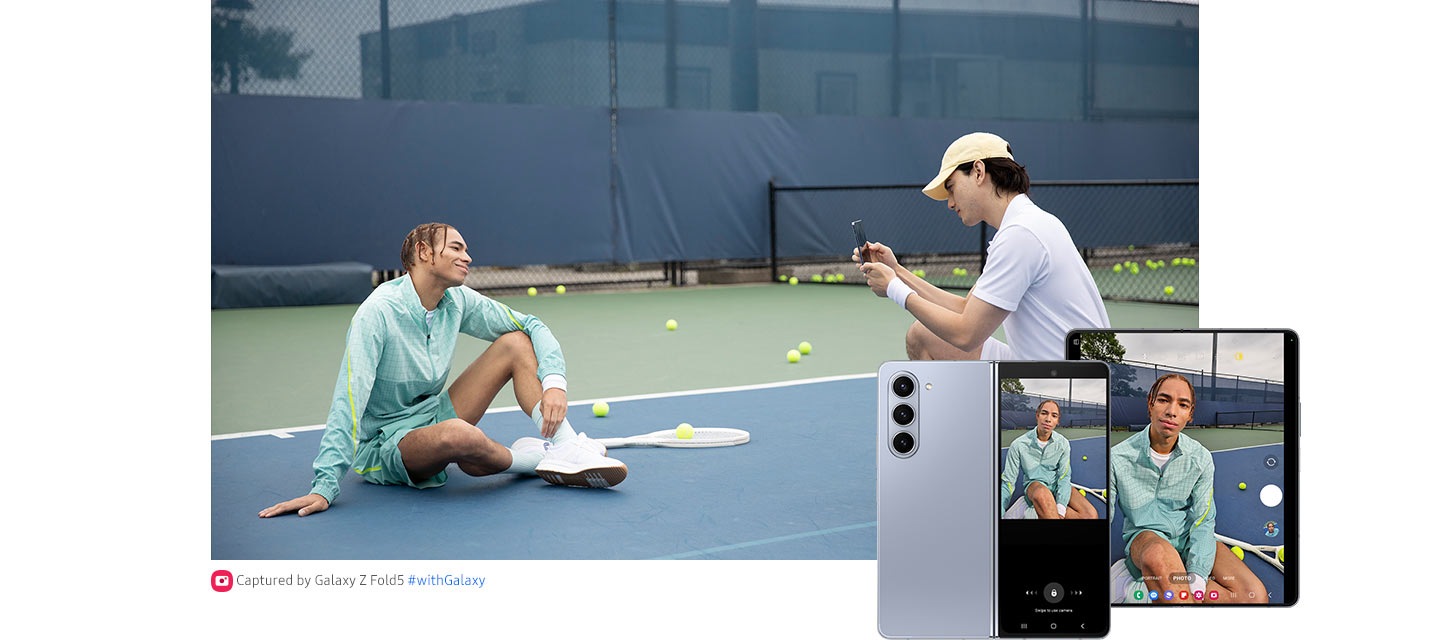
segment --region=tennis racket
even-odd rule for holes
[[[1093,497],[1100,501],[1101,503],[1108,504],[1107,495],[1106,496],[1107,490],[1099,490],[1072,483],[1072,487],[1081,490],[1088,497]]]
[[[667,429],[640,435],[618,438],[595,438],[608,449],[634,447],[703,448],[734,446],[748,443],[751,435],[745,430],[729,428],[712,428],[696,427],[692,438],[684,439],[677,437],[675,429]]]
[[[1226,546],[1238,547],[1244,551],[1255,555],[1272,565],[1284,574],[1284,565],[1276,556],[1280,546],[1272,545],[1255,545],[1216,533],[1215,538]]]

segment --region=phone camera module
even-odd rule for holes
[[[896,434],[892,441],[892,445],[897,453],[904,455],[909,453],[913,450],[915,443],[914,437],[910,433],[902,431]]]
[[[915,391],[915,381],[908,376],[902,375],[895,379],[892,385],[892,389],[897,397],[909,397]]]
[[[896,406],[892,413],[895,423],[901,426],[907,426],[912,422],[915,416],[913,408],[907,404],[902,403]]]

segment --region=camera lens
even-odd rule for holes
[[[902,454],[907,454],[913,449],[915,444],[914,438],[909,432],[899,432],[893,437],[892,444],[896,452]]]
[[[913,379],[903,375],[896,378],[893,383],[892,388],[896,396],[901,397],[909,397],[914,391],[915,387],[915,383]]]
[[[895,407],[892,414],[895,423],[901,426],[905,426],[911,423],[914,417],[914,409],[907,404],[900,404]]]

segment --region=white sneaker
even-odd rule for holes
[[[557,485],[604,488],[618,485],[627,477],[628,469],[623,462],[603,456],[604,447],[599,443],[582,435],[558,445],[551,445],[536,469],[536,473],[547,482]]]
[[[574,440],[576,444],[593,452],[601,456],[608,456],[607,447],[597,440],[591,439],[583,432],[580,432]]]
[[[516,440],[509,448],[514,452],[533,452],[541,454],[543,456],[551,446],[550,442],[543,439],[532,437],[523,437]]]

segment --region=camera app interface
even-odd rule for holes
[[[1104,567],[1107,502],[1107,470],[1108,390],[1104,378],[1028,377],[1001,377],[999,399],[999,476],[994,490],[998,491],[1000,627],[1003,635],[1080,635],[1104,633],[1105,612],[1108,608]]]
[[[1284,601],[1284,546],[1288,529],[1285,514],[1285,336],[1280,333],[1102,333],[1082,336],[1081,358],[1107,361],[1111,368],[1111,412],[1114,428],[1110,458],[1112,507],[1116,513],[1111,527],[1112,602],[1135,605],[1202,604],[1264,604]]]

